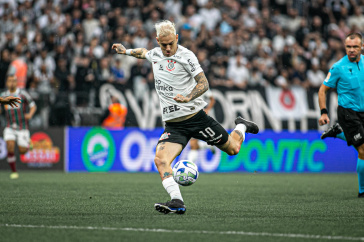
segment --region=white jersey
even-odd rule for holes
[[[155,48],[147,52],[145,56],[152,64],[155,83],[155,88],[160,100],[160,104],[162,113],[162,120],[166,121],[195,113],[204,108],[207,104],[201,96],[187,103],[178,103],[173,99],[178,93],[186,97],[193,90],[196,85],[195,76],[203,71],[194,53],[182,46],[178,45],[178,49],[174,55],[169,57],[164,56],[160,47]]]

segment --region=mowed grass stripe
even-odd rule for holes
[[[256,232],[234,231],[223,231],[185,230],[179,230],[159,229],[137,228],[123,228],[111,227],[75,226],[71,226],[61,225],[57,226],[37,225],[8,224],[1,224],[0,226],[4,227],[23,228],[30,228],[53,229],[62,229],[69,230],[67,229],[76,230],[99,230],[122,231],[141,232],[164,233],[182,233],[205,234],[232,235],[253,236],[278,237],[292,238],[315,239],[338,240],[357,241],[364,241],[364,237],[357,237],[335,236],[320,235],[298,234],[270,233],[264,232]]]

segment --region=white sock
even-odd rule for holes
[[[173,177],[171,177],[164,179],[162,182],[163,185],[168,194],[170,195],[171,199],[178,199],[183,201],[183,199],[180,191],[179,186],[174,180]]]
[[[191,149],[188,154],[187,159],[192,162],[196,164],[196,163],[198,156],[198,150],[193,150]]]
[[[247,128],[246,127],[244,124],[237,124],[234,130],[237,130],[241,132],[243,136],[243,142],[245,139],[245,133]]]
[[[203,149],[208,148],[209,145],[205,142],[201,140],[198,140],[198,145],[200,149]]]

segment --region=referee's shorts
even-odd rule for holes
[[[344,132],[344,134],[346,138],[348,146],[353,145],[354,147],[358,147],[364,143],[364,112],[357,112],[351,109],[344,108],[340,106],[339,105],[337,111],[338,117],[338,121]]]

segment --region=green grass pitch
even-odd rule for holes
[[[357,174],[240,174],[236,173],[222,174],[201,174],[195,185],[181,188],[188,211],[183,215],[166,215],[156,212],[153,206],[155,202],[165,202],[170,198],[163,188],[158,173],[124,173],[94,174],[79,173],[69,174],[58,172],[20,172],[19,180],[10,180],[9,173],[2,171],[0,175],[0,241],[177,241],[332,241],[364,241],[364,199],[357,198]]]

